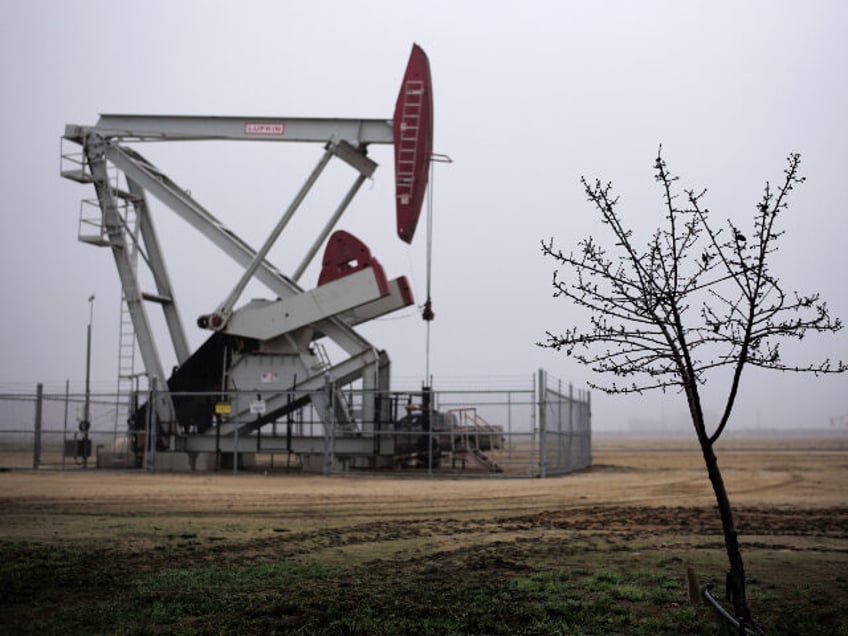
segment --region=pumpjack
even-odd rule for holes
[[[357,333],[356,326],[415,303],[406,277],[389,278],[364,241],[336,226],[358,191],[379,166],[366,152],[371,144],[391,144],[394,148],[395,219],[398,237],[407,244],[413,241],[427,187],[433,135],[433,106],[429,62],[422,48],[413,45],[391,119],[166,116],[103,114],[94,126],[67,124],[63,138],[63,177],[94,186],[99,215],[83,223],[87,229],[79,239],[111,249],[121,283],[124,302],[149,384],[161,388],[129,415],[134,430],[156,436],[158,449],[194,453],[221,450],[223,441],[248,435],[311,402],[327,433],[350,432],[351,453],[374,453],[375,443],[367,441],[387,412],[379,399],[390,390],[389,356]],[[323,154],[263,244],[255,250],[137,150],[145,142],[181,142],[199,140],[292,142],[321,145]],[[153,196],[244,268],[233,289],[212,310],[196,318],[197,327],[212,332],[198,349],[191,352],[148,203]],[[330,161],[336,159],[353,168],[355,180],[293,272],[286,274],[268,261],[268,254]],[[167,376],[147,311],[151,304],[161,307],[177,364]],[[324,244],[319,284],[310,290],[301,286],[300,278]],[[238,304],[249,281],[263,282],[274,297]],[[355,414],[347,407],[342,391],[355,383],[367,398]],[[157,287],[154,292],[142,291],[137,267],[140,253]],[[301,453],[318,452],[313,441],[288,437],[287,450]],[[325,339],[336,345],[345,358],[333,363],[326,356]],[[391,439],[383,439],[378,453],[392,453]],[[132,224],[121,210],[132,211]],[[123,175],[125,187],[114,176]],[[148,453],[154,443],[146,439]]]

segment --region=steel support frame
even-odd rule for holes
[[[241,266],[246,267],[255,259],[256,253],[252,248],[177,185],[136,152],[122,146],[112,145],[107,151],[107,158],[130,178],[187,222]],[[371,346],[362,336],[336,318],[329,318],[316,324],[316,328],[335,342],[351,356]],[[266,260],[259,262],[255,276],[280,298],[284,299],[303,292],[301,288]]]
[[[108,144],[101,136],[92,134],[87,136],[83,146],[102,213],[110,247],[115,261],[124,295],[136,335],[139,351],[150,379],[158,378],[162,383],[166,378],[144,305],[142,294],[130,256],[123,225],[107,174]],[[169,434],[176,432],[169,424],[174,421],[174,407],[169,394],[160,394],[155,403],[155,413],[160,422],[165,423]]]
[[[161,248],[153,221],[150,215],[144,191],[138,183],[128,178],[127,183],[129,192],[133,195],[132,203],[139,223],[139,227],[146,254],[145,260],[149,267],[155,283],[159,300],[162,307],[166,323],[171,339],[177,361],[181,365],[190,357],[191,353],[175,299],[172,286],[165,264]]]
[[[170,283],[145,198],[147,191],[176,213],[243,267],[255,270],[247,272],[227,299],[229,311],[252,273],[281,299],[302,293],[302,289],[263,258],[334,151],[338,156],[358,170],[360,174],[322,232],[322,237],[329,233],[367,177],[371,176],[377,165],[365,157],[365,147],[370,143],[392,143],[391,121],[381,120],[351,120],[285,119],[285,137],[248,135],[244,118],[222,118],[119,116],[103,115],[94,129],[70,125],[66,129],[66,137],[84,145],[107,231],[109,235],[145,367],[149,376],[166,379],[143,303],[143,298],[134,269],[129,262],[117,207],[105,173],[107,160],[124,173],[139,216],[150,268],[156,284],[177,359],[182,364],[190,354]],[[138,152],[119,144],[118,140],[258,139],[269,141],[324,141],[328,147],[312,177],[292,204],[261,252],[256,252]],[[381,388],[387,374],[381,374],[376,356],[374,347],[337,316],[316,322],[316,332],[330,338],[353,359],[373,358],[351,381],[361,378],[366,390]],[[163,398],[168,402],[156,407],[159,420],[172,421],[174,410],[169,398]],[[298,278],[315,253],[314,244],[298,269]],[[278,121],[251,119],[259,130]],[[373,405],[365,405],[364,420],[373,420]]]

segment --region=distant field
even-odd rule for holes
[[[812,450],[835,451],[848,451],[848,431],[838,431],[818,430],[808,434],[797,433],[789,436],[785,432],[765,430],[757,434],[749,433],[725,434],[717,445],[718,451],[759,450],[788,450],[797,451]],[[698,450],[698,442],[691,431],[677,431],[665,435],[655,432],[644,435],[600,433],[595,435],[593,442],[594,449],[601,452],[613,450]]]
[[[593,469],[554,479],[469,479],[230,474],[148,475],[144,473],[69,470],[11,471],[0,474],[0,633],[396,633],[470,634],[641,633],[715,633],[710,612],[688,604],[684,571],[692,566],[701,580],[721,581],[726,570],[721,533],[699,454],[684,444],[596,439]],[[798,443],[734,440],[718,456],[738,517],[754,612],[770,633],[846,633],[848,576],[848,452],[838,439],[797,450]]]

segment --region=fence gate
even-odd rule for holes
[[[538,373],[539,451],[539,476],[543,477],[580,470],[591,466],[591,405],[589,392],[584,390],[575,390],[571,384],[564,386],[561,380],[552,381],[546,371],[540,369]]]

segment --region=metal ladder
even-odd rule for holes
[[[417,80],[409,80],[404,87],[404,99],[401,114],[400,136],[398,142],[398,156],[396,168],[396,178],[399,196],[406,201],[410,197],[414,180],[417,150],[424,93],[424,82]]]
[[[135,370],[136,347],[135,332],[126,300],[122,290],[119,324],[118,365],[114,428],[114,442],[117,449],[119,424],[121,430],[125,430],[130,412],[130,403],[137,378]],[[138,240],[139,226],[133,203],[135,196],[119,187],[119,172],[116,167],[110,165],[109,180],[113,195],[121,202],[124,231],[129,235],[127,243],[132,264],[136,269],[138,258]],[[98,201],[93,199],[82,199],[80,206],[78,241],[106,248],[110,243],[102,219],[102,214]],[[66,151],[63,138],[60,154],[60,174],[64,178],[81,183],[92,183],[93,179],[83,152],[78,150]]]
[[[348,406],[344,393],[339,387],[332,385],[329,390],[333,393],[332,402],[334,406],[331,420],[334,424],[335,429],[346,432],[350,432],[356,430],[356,424]],[[311,343],[315,364],[312,368],[315,371],[325,373],[333,366],[324,344],[316,341]],[[313,403],[316,407],[323,421],[330,421],[328,415],[330,410],[327,395],[323,392],[314,392],[312,396]]]
[[[137,378],[135,370],[136,350],[136,334],[124,292],[122,290],[119,324],[118,351],[118,367],[115,412],[115,435],[117,440],[118,431],[121,424],[126,428],[130,413],[130,403]],[[137,270],[138,256],[138,241],[139,225],[134,205],[126,205],[124,213],[124,231],[130,235],[127,242],[130,258],[133,268]]]
[[[324,345],[319,342],[313,342],[312,347],[315,358],[316,365],[313,368],[314,371],[325,372],[332,366],[329,356]]]

